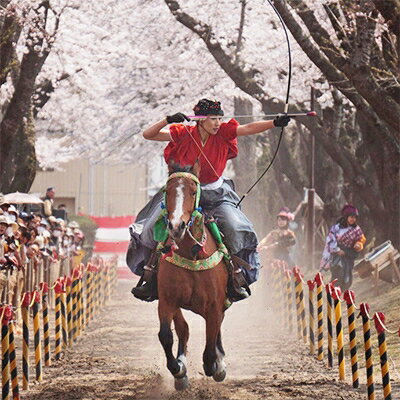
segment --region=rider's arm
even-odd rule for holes
[[[143,136],[145,139],[157,141],[172,141],[171,134],[170,136],[170,131],[167,129],[163,129],[164,127],[168,125],[165,117],[164,119],[152,125],[143,132]]]
[[[273,120],[269,120],[267,121],[260,121],[252,122],[248,124],[238,126],[237,129],[237,136],[246,136],[255,134],[260,133],[267,130],[275,127]]]

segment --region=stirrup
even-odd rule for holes
[[[228,282],[228,298],[233,302],[239,301],[247,298],[251,295],[251,291],[249,287],[242,271],[240,268],[235,268],[235,266],[230,275]]]
[[[137,298],[144,301],[150,302],[158,299],[157,279],[154,275],[156,274],[156,269],[152,266],[145,265],[144,272],[138,283],[136,287],[132,288],[131,293]]]

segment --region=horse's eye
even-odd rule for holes
[[[193,192],[192,195],[192,196],[196,196],[197,192]]]

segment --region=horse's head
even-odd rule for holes
[[[198,205],[200,190],[200,184],[198,179],[200,167],[200,163],[196,161],[194,167],[180,167],[169,164],[169,176],[166,187],[166,192],[165,196],[167,213],[167,227],[170,237],[177,241],[182,240],[188,227],[190,226],[191,217],[193,212]]]

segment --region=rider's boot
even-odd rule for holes
[[[157,259],[154,253],[153,253],[150,258],[148,265],[144,266],[144,272],[136,287],[131,290],[131,293],[138,299],[150,302],[158,298],[157,291],[156,267],[156,261]]]
[[[251,294],[251,292],[244,275],[240,267],[235,263],[231,262],[231,274],[228,284],[228,296],[231,301],[239,301],[248,298]]]

